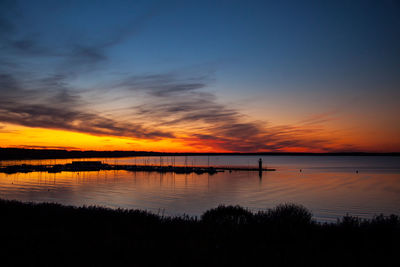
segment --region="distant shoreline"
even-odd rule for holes
[[[297,152],[267,152],[245,153],[186,153],[164,152],[142,151],[83,151],[69,150],[47,149],[32,149],[10,148],[0,148],[0,160],[19,160],[42,159],[57,159],[80,158],[119,158],[124,157],[147,156],[396,156],[396,157],[400,156],[400,152],[380,153],[356,152],[341,152],[319,153]]]

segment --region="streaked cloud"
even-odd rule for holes
[[[25,81],[24,84],[29,84],[31,87],[23,87],[16,78],[9,74],[0,74],[0,121],[3,122],[17,124],[30,127],[36,127],[74,131],[98,135],[120,136],[153,139],[151,138],[173,137],[173,134],[156,130],[145,129],[145,126],[129,122],[119,121],[85,110],[85,101],[75,94],[67,87],[63,81],[63,77],[51,77],[37,81]]]
[[[18,7],[18,2],[3,0],[0,4],[0,113],[0,123],[19,125],[36,128],[53,129],[83,133],[98,136],[120,137],[150,141],[170,139],[194,150],[255,152],[260,151],[285,151],[290,150],[313,151],[337,151],[360,150],[356,145],[340,141],[340,129],[328,130],[324,125],[338,119],[336,110],[315,112],[306,119],[284,124],[271,123],[270,115],[266,112],[257,120],[247,115],[245,106],[240,103],[231,104],[225,99],[218,98],[218,90],[224,90],[225,95],[230,95],[229,82],[222,89],[218,86],[218,67],[207,67],[191,71],[189,66],[196,65],[203,55],[216,52],[212,49],[206,50],[204,54],[191,58],[197,52],[190,41],[180,58],[179,41],[187,41],[175,33],[176,43],[167,43],[172,36],[164,33],[164,24],[178,25],[168,16],[154,23],[165,10],[157,5],[147,6],[130,18],[106,28],[101,23],[105,17],[94,15],[99,21],[86,28],[67,18],[66,23],[74,26],[71,31],[60,28],[61,35],[53,29],[50,35],[33,27],[22,27],[29,21]],[[170,67],[169,58],[161,57],[151,62],[154,68],[146,69],[135,61],[138,57],[155,59],[151,55],[164,47],[174,52],[176,62],[187,56],[192,60],[186,69]],[[233,45],[230,51],[235,54],[240,52],[242,57],[261,70],[263,66],[253,52]],[[218,31],[207,37],[216,41],[204,44],[213,47],[223,36],[225,41],[240,43],[239,37],[225,37]],[[262,60],[271,59],[279,68],[286,67],[274,54],[268,58],[264,47],[257,47],[254,51],[260,53]],[[140,33],[150,24],[157,31],[140,40]],[[154,47],[132,52],[137,46],[132,40]],[[294,50],[287,57],[289,61],[301,54]],[[243,67],[235,73],[246,72],[247,77],[256,77]],[[182,28],[187,35],[196,37],[197,32]],[[112,65],[113,55],[124,63]],[[279,77],[292,78],[285,72],[277,71]],[[164,36],[166,42],[157,43],[158,36]],[[240,44],[250,49],[253,41]],[[296,74],[300,65],[289,66]],[[265,65],[273,74],[275,65]],[[298,48],[309,52],[309,44]],[[282,47],[278,44],[273,51],[278,53]],[[125,63],[125,53],[131,56]],[[281,107],[290,110],[297,111],[292,107]],[[313,73],[312,68],[304,73]],[[245,30],[245,38],[250,38]],[[118,13],[125,11],[117,8]],[[198,31],[206,36],[207,32]],[[265,15],[261,14],[261,23]],[[39,29],[48,29],[42,25]],[[263,76],[264,71],[257,74]],[[182,18],[187,19],[186,14]]]

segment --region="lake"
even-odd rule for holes
[[[40,172],[9,174],[0,173],[0,198],[37,202],[55,202],[67,205],[97,205],[115,208],[143,209],[157,214],[172,215],[186,214],[196,216],[200,215],[206,210],[222,204],[231,205],[240,205],[254,211],[270,208],[282,203],[294,203],[301,204],[311,210],[316,220],[331,222],[344,215],[349,214],[365,218],[369,218],[377,214],[400,214],[400,157],[380,156],[262,156],[263,167],[276,168],[276,172],[266,172],[260,177],[258,172],[250,171],[227,171],[214,174],[187,174],[117,171],[81,172],[68,172],[54,173]],[[78,160],[99,160],[109,164],[126,164],[208,166],[237,166],[256,167],[259,156],[180,156],[178,157],[142,157],[120,158],[36,160],[1,161],[0,165],[24,164],[63,164]]]

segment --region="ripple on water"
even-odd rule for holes
[[[39,201],[56,202],[68,205],[98,205],[116,208],[137,208],[157,212],[161,210],[167,215],[187,214],[199,215],[206,210],[222,204],[241,205],[254,211],[267,209],[284,202],[300,203],[311,209],[316,219],[322,221],[333,221],[347,213],[364,218],[369,218],[378,214],[400,213],[400,158],[378,159],[367,157],[309,157],[273,157],[269,156],[262,159],[270,166],[274,166],[278,171],[264,173],[261,179],[256,172],[227,172],[210,175],[183,174],[135,173],[124,171],[109,171],[70,173],[66,172],[53,174],[43,173],[11,174],[13,175],[0,174],[0,190],[1,198],[41,202]],[[251,162],[259,157],[241,157],[233,160],[231,165],[247,165],[247,161]],[[219,162],[229,162],[232,158],[219,157]],[[205,158],[196,158],[196,162],[202,163]],[[121,162],[130,162],[132,159],[121,159]],[[355,173],[354,168],[360,169],[359,174]],[[109,163],[113,164],[119,160],[114,159]]]

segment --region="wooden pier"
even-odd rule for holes
[[[189,173],[204,174],[202,173],[214,174],[218,172],[231,171],[257,171],[261,172],[268,171],[276,171],[274,169],[247,167],[219,166],[211,167],[194,166],[190,167],[186,166],[172,166],[136,165],[115,165],[105,164],[99,161],[76,161],[68,164],[42,165],[29,165],[25,164],[17,165],[13,165],[0,167],[0,172],[9,174],[18,173],[41,172],[55,173],[64,172],[100,171],[103,170],[122,170],[136,172],[154,172],[165,173],[169,172],[178,173],[183,173],[187,174]]]

